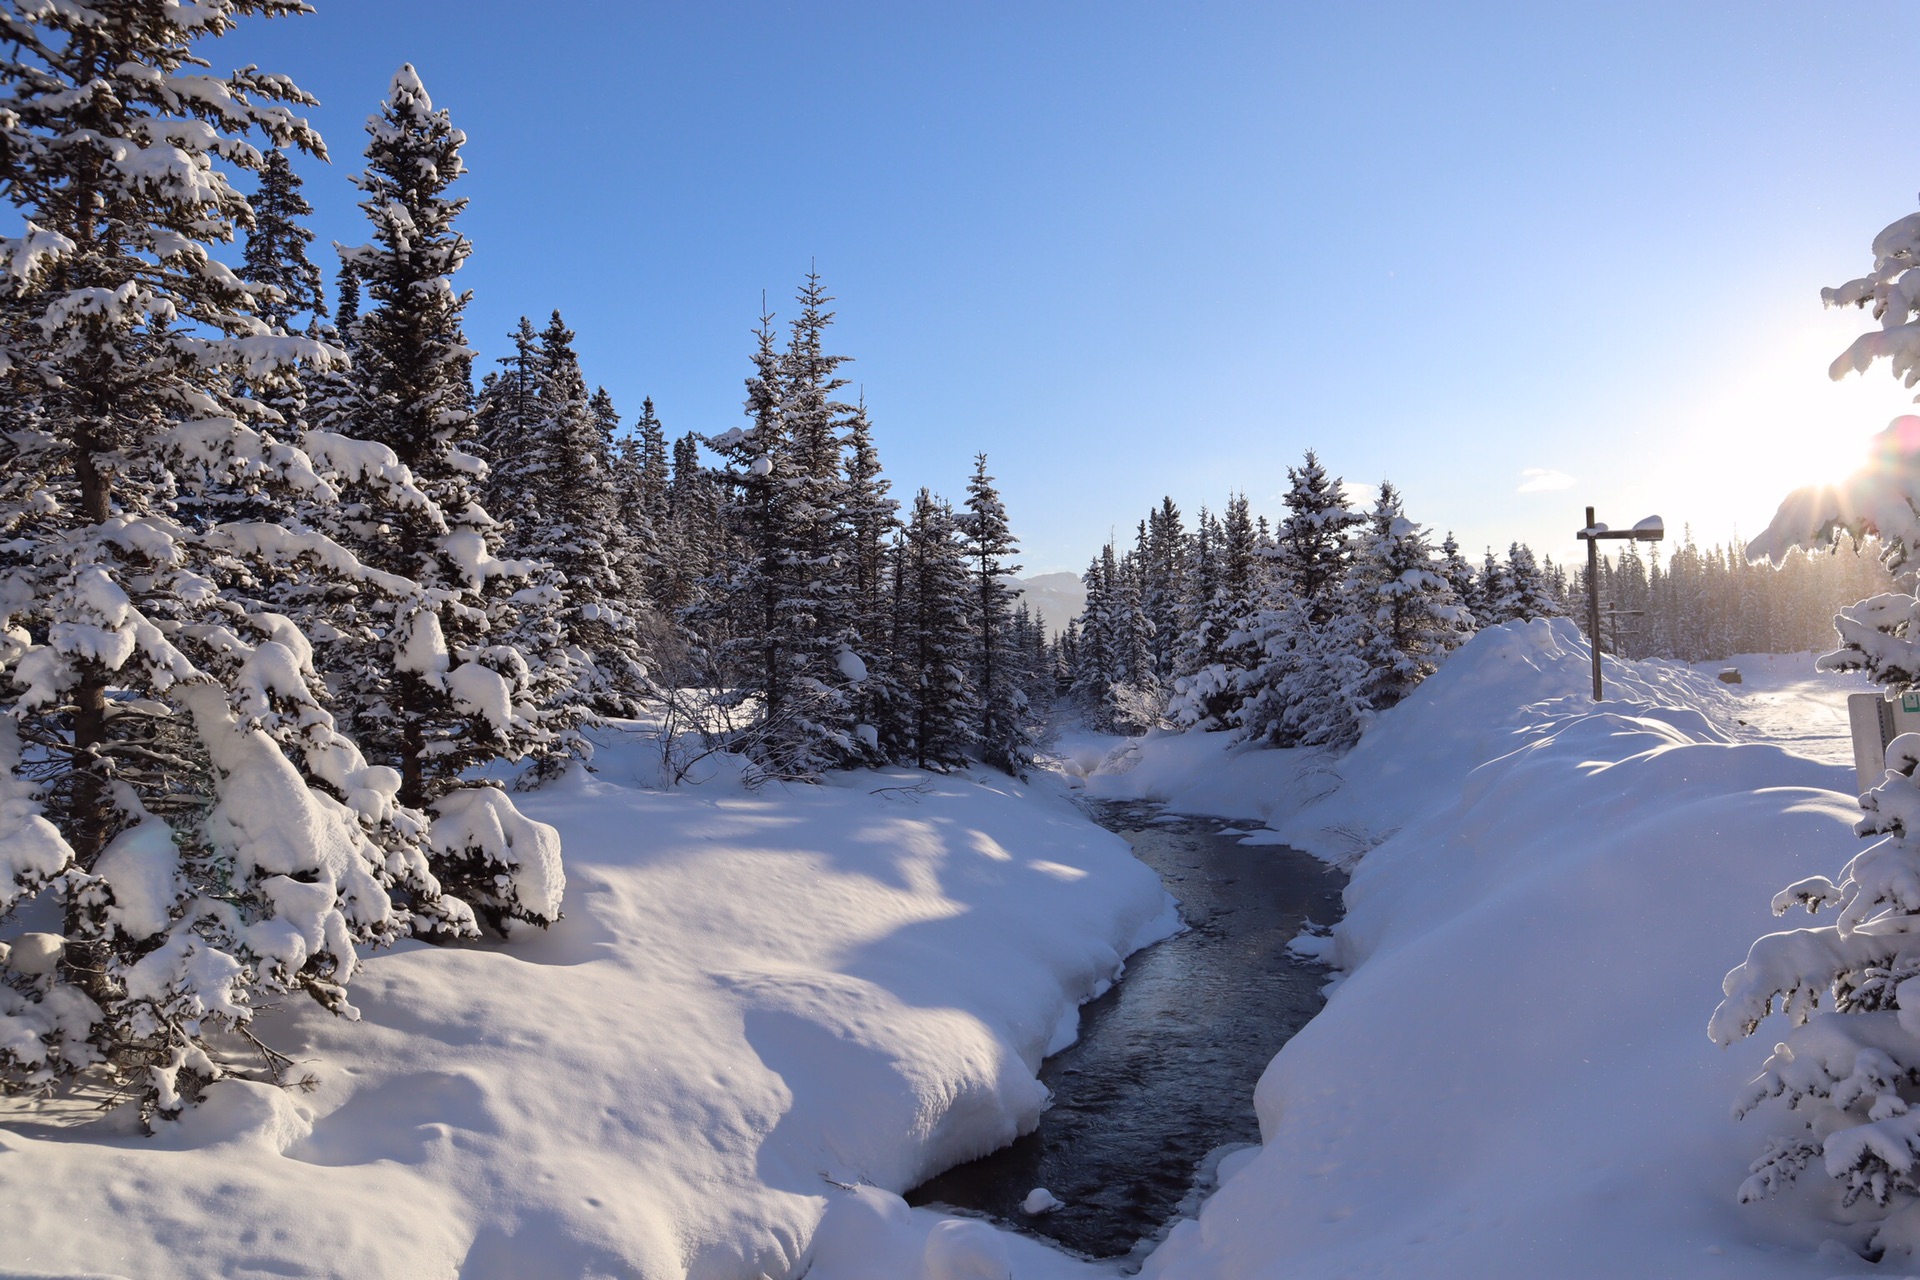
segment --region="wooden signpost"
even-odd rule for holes
[[[1592,657],[1593,699],[1598,702],[1603,700],[1600,632],[1599,565],[1598,541],[1606,539],[1618,539],[1654,542],[1664,538],[1664,526],[1660,516],[1653,516],[1639,522],[1630,529],[1616,531],[1596,522],[1594,507],[1586,507],[1586,526],[1575,535],[1588,544],[1588,632]]]

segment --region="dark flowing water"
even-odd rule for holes
[[[1288,956],[1285,948],[1309,920],[1328,925],[1339,916],[1344,876],[1317,859],[1284,846],[1246,847],[1216,832],[1228,824],[1209,819],[1167,820],[1150,804],[1090,804],[1094,820],[1124,836],[1179,900],[1187,931],[1132,956],[1122,982],[1083,1008],[1080,1040],[1042,1065],[1041,1078],[1054,1094],[1037,1130],[997,1153],[950,1170],[909,1193],[909,1202],[975,1211],[1095,1258],[1122,1256],[1166,1225],[1195,1185],[1204,1157],[1220,1146],[1260,1141],[1252,1098],[1257,1079],[1277,1050],[1319,1010],[1326,969]],[[1020,1204],[1035,1187],[1046,1187],[1064,1206],[1042,1216],[1022,1214]]]

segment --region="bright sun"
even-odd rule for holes
[[[1716,392],[1677,416],[1675,449],[1664,479],[1671,507],[1691,511],[1696,532],[1715,540],[1736,528],[1749,538],[1765,526],[1786,494],[1807,485],[1837,483],[1867,463],[1874,439],[1894,418],[1920,413],[1912,395],[1880,366],[1836,382],[1827,376],[1828,365],[1871,322],[1852,312],[1830,313],[1775,342],[1763,358],[1718,379]],[[1913,418],[1914,444],[1920,448],[1920,418]]]

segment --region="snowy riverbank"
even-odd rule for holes
[[[263,1021],[263,1032],[314,1077],[310,1092],[224,1082],[182,1123],[145,1140],[116,1120],[54,1127],[15,1105],[0,1132],[0,1275],[436,1277],[627,1276],[736,1280],[793,1274],[839,1181],[903,1189],[939,1168],[990,1150],[1031,1124],[1045,1098],[1033,1068],[1073,1033],[1077,1003],[1107,985],[1125,953],[1173,927],[1170,903],[1153,874],[1046,785],[1026,788],[989,774],[943,780],[908,771],[840,776],[826,787],[744,791],[722,778],[672,793],[643,789],[658,774],[643,743],[602,751],[596,776],[578,775],[524,799],[526,812],[561,828],[569,860],[565,921],[506,948],[404,946],[370,957],[354,991],[364,1021],[351,1025],[304,1006]]]
[[[1275,1058],[1256,1093],[1265,1144],[1147,1263],[1152,1280],[1245,1280],[1305,1276],[1802,1277],[1879,1273],[1823,1239],[1831,1232],[1786,1202],[1740,1207],[1734,1194],[1768,1134],[1787,1127],[1776,1113],[1732,1121],[1730,1106],[1765,1054],[1761,1038],[1721,1051],[1704,1034],[1723,977],[1760,933],[1783,927],[1767,910],[1772,894],[1800,876],[1834,872],[1858,846],[1841,707],[1855,680],[1814,676],[1810,658],[1745,660],[1748,683],[1734,688],[1678,663],[1608,664],[1610,702],[1596,710],[1584,694],[1589,657],[1570,624],[1516,624],[1481,635],[1332,769],[1289,752],[1231,753],[1217,739],[1154,739],[1107,758],[1084,783],[1094,794],[1156,796],[1181,809],[1270,818],[1278,830],[1251,835],[1345,858],[1364,848],[1331,953],[1346,970],[1326,1009]]]

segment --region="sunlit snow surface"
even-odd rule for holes
[[[1012,1136],[1040,1106],[1033,1061],[1131,947],[1168,924],[1158,883],[1048,787],[893,773],[842,777],[826,788],[745,792],[723,772],[704,786],[664,793],[647,750],[628,741],[602,752],[599,772],[526,797],[527,814],[560,827],[567,847],[566,920],[509,948],[407,946],[369,958],[354,989],[362,1024],[295,1007],[264,1027],[315,1079],[310,1092],[222,1084],[185,1123],[144,1141],[75,1109],[0,1126],[0,1275],[630,1277],[744,1280],[808,1273],[808,1280],[1076,1279],[1109,1274],[1017,1238],[908,1208],[888,1191]],[[1826,1277],[1903,1274],[1820,1244],[1830,1230],[1790,1202],[1741,1207],[1734,1193],[1779,1115],[1732,1121],[1729,1105],[1763,1058],[1768,1033],[1722,1052],[1704,1034],[1722,976],[1774,922],[1768,899],[1791,880],[1836,870],[1856,847],[1843,697],[1858,682],[1812,675],[1810,658],[1737,658],[1745,684],[1718,684],[1719,664],[1608,664],[1611,703],[1591,706],[1586,651],[1566,622],[1484,632],[1341,760],[1231,749],[1217,736],[1063,740],[1058,766],[1090,793],[1266,822],[1280,840],[1357,866],[1328,958],[1347,970],[1326,1009],[1281,1051],[1257,1090],[1265,1147],[1235,1156],[1223,1189],[1147,1263],[1157,1280],[1319,1277]]]
[[[352,991],[364,1021],[347,1024],[306,1003],[260,1021],[261,1034],[295,1057],[311,1091],[223,1082],[181,1123],[145,1140],[69,1104],[53,1117],[10,1103],[0,1127],[0,1275],[436,1277],[497,1278],[616,1276],[737,1280],[793,1274],[828,1204],[862,1181],[897,1190],[1006,1142],[1033,1123],[1046,1097],[1033,1073],[1046,1046],[1070,1035],[1077,1004],[1113,979],[1125,953],[1173,928],[1170,899],[1121,839],[1095,827],[1049,788],[897,771],[839,776],[823,787],[743,789],[723,768],[704,785],[660,792],[658,758],[643,741],[611,739],[588,775],[519,798],[526,813],[560,828],[567,848],[565,919],[549,931],[524,930],[510,947],[407,945],[369,957]],[[945,1239],[947,1266],[960,1267],[967,1240]]]

